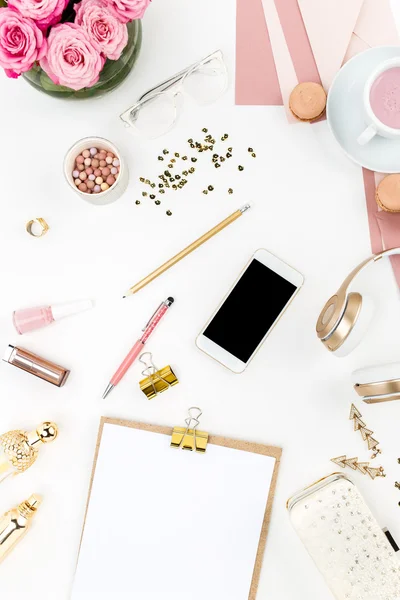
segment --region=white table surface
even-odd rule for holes
[[[361,276],[359,291],[370,295],[377,304],[377,315],[362,345],[346,359],[334,359],[317,340],[313,329],[320,309],[351,269],[371,253],[361,169],[349,162],[336,146],[324,122],[314,126],[288,125],[282,107],[234,107],[235,10],[233,0],[205,0],[198,2],[153,0],[144,21],[143,49],[136,67],[122,87],[101,100],[62,102],[38,93],[21,80],[12,81],[1,75],[2,211],[2,292],[0,296],[0,347],[14,342],[72,369],[67,386],[59,390],[4,363],[0,364],[0,429],[31,428],[48,418],[60,424],[59,440],[42,450],[37,464],[26,473],[1,485],[0,512],[5,511],[36,491],[45,497],[30,535],[0,567],[1,598],[20,600],[36,594],[43,600],[69,599],[84,513],[100,415],[171,425],[181,424],[189,405],[200,405],[204,413],[201,427],[213,433],[283,447],[283,454],[258,596],[275,600],[329,600],[331,595],[292,529],[284,506],[288,496],[336,468],[328,459],[344,453],[366,459],[370,454],[347,418],[351,402],[357,399],[349,381],[351,370],[370,364],[400,360],[399,339],[400,316],[398,291],[389,264],[379,264]],[[254,250],[264,246],[301,271],[307,279],[303,289],[244,375],[235,376],[198,351],[193,340]],[[151,143],[128,135],[117,116],[150,86],[217,48],[224,50],[231,77],[230,91],[215,105],[202,109],[188,101],[179,124],[165,137]],[[73,141],[88,135],[100,135],[115,141],[129,162],[131,173],[129,189],[116,204],[97,208],[82,201],[69,190],[62,177],[62,158]],[[199,168],[193,183],[157,207],[150,202],[134,205],[140,195],[139,176],[156,175],[160,166],[156,158],[162,148],[183,152],[188,138],[199,136],[204,126],[217,136],[226,132],[237,153],[225,169]],[[393,485],[400,477],[398,434],[400,402],[369,406],[359,404],[368,427],[374,430],[383,450],[382,458],[388,477],[374,482],[357,473],[353,476],[380,521],[400,540],[400,494]],[[158,365],[173,364],[182,383],[156,400],[148,403],[137,387],[141,369],[137,363],[105,402],[100,399],[106,383],[155,306],[168,294],[177,298],[174,306],[148,346]],[[11,325],[11,311],[17,308],[76,299],[89,296],[96,300],[96,309],[20,338]],[[249,213],[135,296],[122,301],[121,296],[128,287],[248,200],[255,205]],[[24,222],[36,216],[46,217],[52,229],[40,241],[26,235]],[[205,197],[200,190],[213,181],[215,191]],[[248,158],[247,146],[255,148],[257,160]],[[236,171],[239,161],[246,165],[243,174]],[[170,207],[173,217],[164,215]]]

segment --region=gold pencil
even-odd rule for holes
[[[239,209],[195,241],[166,262],[132,287],[131,287],[123,297],[126,297],[134,294],[144,287],[178,262],[183,258],[195,250],[211,238],[233,222],[249,209],[251,208],[251,204],[246,204]]]

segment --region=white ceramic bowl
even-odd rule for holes
[[[64,160],[64,175],[69,185],[75,193],[88,202],[94,205],[105,205],[116,201],[125,191],[127,187],[129,178],[128,168],[126,163],[121,155],[120,151],[109,141],[103,138],[97,137],[88,137],[80,140],[73,145],[68,151]],[[120,162],[120,170],[118,178],[114,184],[107,190],[96,194],[90,194],[79,190],[75,184],[72,173],[76,158],[82,151],[92,147],[103,149],[112,152],[117,156]]]

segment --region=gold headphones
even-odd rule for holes
[[[350,285],[361,271],[370,264],[374,263],[382,258],[400,254],[400,248],[396,247],[368,258],[355,268],[346,278],[336,293],[326,303],[319,316],[316,326],[317,335],[327,349],[339,356],[344,356],[350,353],[359,343],[372,317],[372,305],[370,299],[363,298],[359,292],[349,292]]]
[[[354,280],[361,271],[370,264],[374,263],[382,258],[400,254],[400,248],[397,247],[372,256],[364,261],[348,275],[335,295],[330,298],[320,313],[316,327],[318,337],[327,349],[337,356],[344,356],[350,353],[360,342],[371,320],[373,312],[372,302],[357,292],[350,292],[349,289]],[[393,363],[359,369],[352,374],[354,388],[358,395],[367,403],[377,403],[400,399],[400,363]]]
[[[396,400],[400,400],[400,363],[391,363],[360,369],[352,373],[352,380],[354,389],[359,396],[368,404],[374,404]]]

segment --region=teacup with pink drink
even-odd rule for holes
[[[359,145],[366,145],[375,135],[380,135],[389,139],[400,139],[400,57],[383,62],[379,65],[370,76],[365,85],[363,98],[365,117],[366,122],[368,126],[361,134],[358,138]]]

